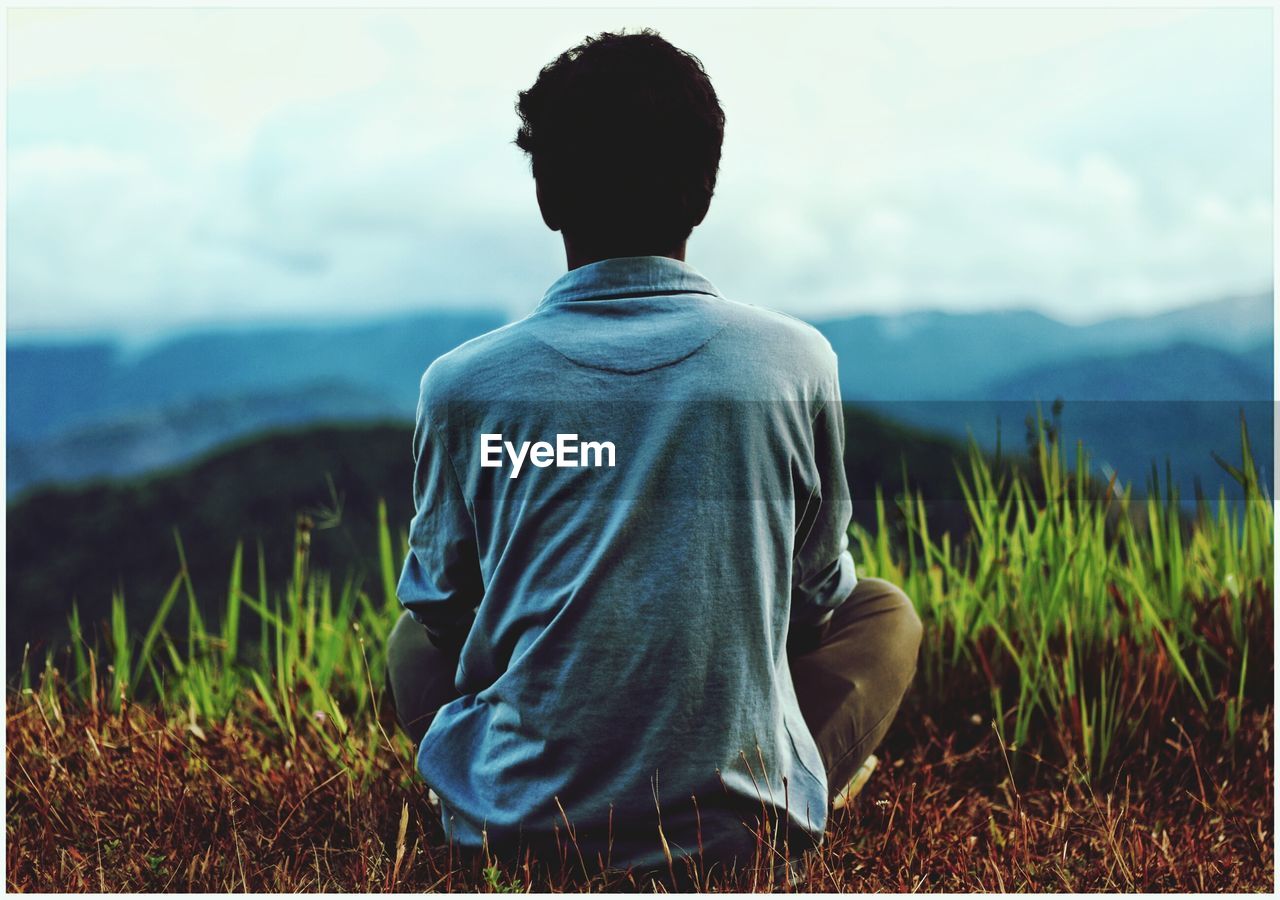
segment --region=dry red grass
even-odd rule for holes
[[[442,841],[400,738],[390,747],[376,723],[368,722],[358,758],[331,760],[313,736],[291,744],[236,719],[200,730],[135,706],[116,716],[70,707],[57,710],[29,695],[9,699],[7,730],[7,886],[18,891],[327,891],[557,889],[562,881],[518,871],[484,873],[458,864]],[[1206,726],[1170,725],[1171,738],[1128,761],[1109,793],[1091,793],[1046,764],[1004,753],[994,735],[980,725],[941,732],[929,722],[905,726],[883,753],[883,765],[851,811],[834,818],[827,844],[798,889],[814,891],[1270,891],[1274,888],[1271,711],[1251,717],[1234,756],[1212,752],[1222,741]],[[761,888],[747,880],[717,887]]]

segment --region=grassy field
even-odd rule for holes
[[[884,764],[853,808],[834,817],[826,845],[812,860],[802,890],[1270,890],[1273,885],[1273,504],[1252,463],[1244,427],[1236,474],[1245,500],[1200,499],[1190,517],[1176,495],[1154,483],[1140,500],[1131,489],[1090,479],[1083,449],[1067,452],[1044,426],[1027,467],[999,470],[975,450],[956,467],[971,528],[962,543],[931,530],[924,497],[909,492],[896,499],[908,528],[894,539],[888,502],[880,499],[878,524],[853,529],[859,570],[903,584],[926,624],[919,675],[881,755]],[[310,570],[311,520],[300,519],[287,587],[271,592],[261,549],[236,549],[219,620],[206,621],[182,562],[152,622],[130,623],[122,596],[102,630],[71,616],[71,646],[26,664],[7,697],[8,887],[15,890],[516,890],[561,888],[574,870],[462,866],[443,842],[411,766],[411,748],[389,723],[382,694],[381,640],[399,611],[393,588],[405,545],[380,515],[376,584]],[[704,887],[773,890],[762,867]],[[171,634],[166,623],[182,609],[185,630]],[[601,876],[597,888],[633,887]]]

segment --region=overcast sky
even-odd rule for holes
[[[526,161],[514,145],[514,99],[546,62],[589,32],[648,24],[702,59],[722,99],[728,123],[721,176],[709,218],[691,239],[689,260],[730,296],[816,318],[866,311],[1032,307],[1071,322],[1162,309],[1229,293],[1270,289],[1272,267],[1272,31],[1270,10],[1102,10],[516,11],[511,10],[10,10],[8,38],[8,322],[11,332],[152,331],[204,323],[362,316],[438,306],[485,306],[522,314],[564,268],[559,239],[540,223]]]

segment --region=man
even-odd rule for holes
[[[565,859],[589,875],[606,868],[679,874],[796,860],[821,840],[831,804],[862,779],[913,674],[921,627],[908,599],[888,582],[856,578],[846,535],[851,510],[842,464],[844,433],[835,355],[817,331],[791,317],[729,300],[684,260],[687,238],[708,212],[720,159],[725,116],[699,60],[646,31],[591,37],[546,66],[520,100],[517,145],[529,154],[543,221],[562,235],[568,268],[527,317],[465,344],[431,364],[422,379],[415,437],[414,517],[398,594],[406,610],[389,639],[388,668],[398,719],[416,743],[418,769],[437,796],[449,840],[512,860],[528,848],[545,861]]]

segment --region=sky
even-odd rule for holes
[[[350,319],[444,306],[527,313],[565,267],[560,240],[540,222],[526,159],[514,145],[516,93],[531,84],[541,66],[589,33],[648,25],[702,59],[728,119],[721,172],[710,214],[689,242],[689,261],[730,297],[817,319],[867,312],[1032,308],[1073,323],[1157,311],[1230,294],[1270,290],[1272,270],[1272,11],[1258,8],[1206,10],[573,10],[105,9],[8,11],[7,323],[10,335],[147,334],[216,324]]]

